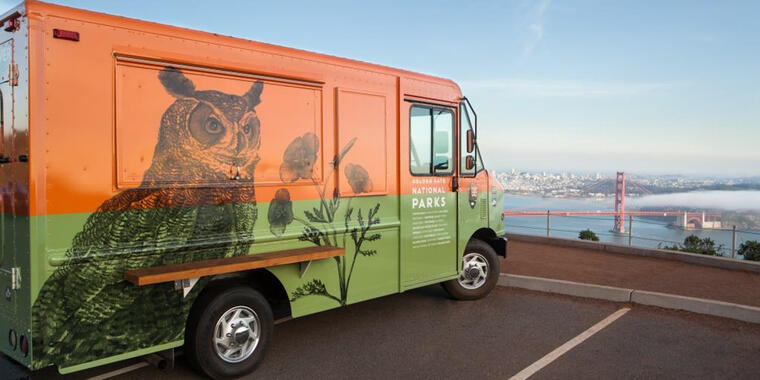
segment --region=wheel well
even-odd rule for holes
[[[470,240],[477,239],[485,242],[489,244],[496,252],[500,256],[506,258],[506,245],[503,240],[498,237],[495,232],[490,228],[484,227],[475,231],[470,238]]]
[[[223,287],[229,287],[239,285],[247,285],[261,293],[270,304],[274,315],[275,320],[282,318],[289,317],[291,314],[289,297],[284,287],[276,276],[266,269],[258,269],[249,271],[234,273],[215,277],[206,285],[200,294]]]

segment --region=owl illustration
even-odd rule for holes
[[[42,359],[40,367],[52,364],[73,365],[154,345],[183,339],[185,318],[202,283],[185,299],[170,283],[139,287],[123,280],[124,270],[247,254],[253,239],[253,228],[257,215],[253,178],[256,164],[259,160],[260,124],[255,108],[260,102],[263,84],[257,81],[242,96],[211,90],[196,91],[194,83],[176,68],[165,68],[158,73],[158,80],[175,100],[163,114],[151,165],[137,188],[126,190],[106,201],[90,216],[66,253],[68,261],[56,270],[44,284],[33,306],[34,356]]]

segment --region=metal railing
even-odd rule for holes
[[[683,245],[683,240],[678,241],[650,236],[639,235],[634,233],[638,228],[640,224],[647,225],[657,225],[667,229],[671,224],[663,221],[655,221],[643,217],[635,218],[629,215],[627,223],[627,230],[623,233],[611,231],[601,231],[597,228],[588,226],[582,227],[553,227],[553,218],[571,219],[575,221],[589,221],[611,223],[614,217],[575,216],[553,215],[552,211],[547,211],[545,227],[538,224],[522,224],[511,222],[510,219],[527,218],[518,216],[506,216],[505,221],[506,229],[515,228],[536,231],[535,236],[541,231],[547,236],[551,236],[552,232],[566,234],[560,237],[571,237],[578,238],[581,231],[588,229],[592,230],[596,236],[608,238],[603,240],[624,244],[626,238],[629,246],[634,246],[636,241],[651,243],[640,245],[652,248],[664,248]],[[760,231],[737,229],[735,225],[728,229],[709,229],[699,228],[681,229],[673,227],[687,234],[695,234],[706,235],[716,243],[714,248],[720,256],[738,259],[737,254],[740,244],[746,241],[755,240],[760,241]],[[729,244],[721,244],[719,240],[709,234],[730,233]],[[535,220],[535,216],[529,218]],[[723,242],[727,241],[724,236]]]

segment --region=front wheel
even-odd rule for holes
[[[462,269],[458,278],[443,283],[444,289],[453,297],[460,300],[472,300],[484,297],[494,288],[498,280],[500,269],[500,263],[496,253],[490,245],[480,240],[471,240],[467,245],[463,256]]]
[[[220,379],[237,378],[253,371],[262,358],[271,338],[274,323],[270,305],[260,293],[246,286],[237,286],[225,289],[213,290],[208,294],[202,295],[189,321],[186,332],[185,351],[192,364],[211,378]]]

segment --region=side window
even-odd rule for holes
[[[452,175],[454,170],[454,116],[451,110],[443,108],[412,106],[410,113],[410,170],[413,175]]]
[[[429,175],[431,172],[432,140],[432,136],[431,132],[432,128],[430,109],[421,107],[413,106],[410,112],[410,169],[412,174],[419,175]]]
[[[432,109],[433,119],[433,157],[434,161],[433,174],[453,174],[454,170],[454,150],[453,146],[454,134],[454,121],[453,114],[450,110],[442,109]]]

